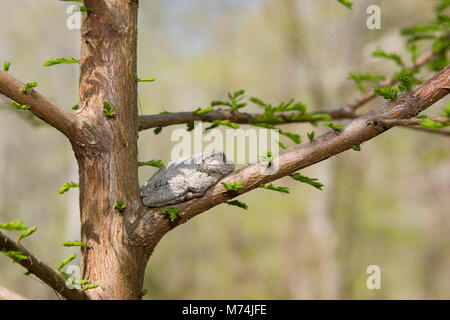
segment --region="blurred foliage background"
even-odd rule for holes
[[[348,151],[301,172],[326,184],[322,192],[286,177],[275,184],[290,187],[291,193],[285,196],[266,190],[256,190],[239,198],[250,206],[248,212],[222,204],[164,236],[148,263],[145,286],[149,291],[146,299],[373,299],[435,299],[450,298],[450,226],[449,211],[450,153],[448,138],[400,128],[396,128],[362,145],[362,152]],[[383,1],[356,0],[352,12],[335,1],[279,0],[170,0],[149,0],[140,2],[139,33],[139,77],[157,77],[156,83],[140,85],[139,109],[142,114],[193,110],[238,89],[246,89],[248,94],[274,103],[295,98],[308,104],[310,110],[339,107],[359,95],[352,81],[346,80],[348,72],[373,72],[389,76],[398,70],[394,64],[370,57],[370,53],[378,47],[401,53],[405,61],[411,61],[398,30],[412,24],[426,23],[433,18],[433,1],[411,0]],[[58,196],[58,189],[67,181],[77,181],[77,165],[68,142],[61,134],[36,119],[30,121],[25,112],[15,111],[2,96],[0,102],[0,222],[21,218],[28,226],[37,225],[39,230],[23,243],[53,267],[76,250],[61,247],[62,240],[79,240],[78,190]],[[52,0],[2,1],[0,13],[0,62],[11,60],[11,73],[23,81],[39,81],[39,91],[67,109],[77,103],[78,65],[65,65],[46,68],[41,64],[52,57],[79,57],[79,31],[66,29],[68,3]],[[55,294],[38,280],[24,276],[23,269],[0,256],[0,284],[33,299],[55,299]],[[166,128],[156,137],[151,130],[140,133],[140,162],[152,159],[170,160],[170,134],[178,126]],[[366,24],[368,4],[379,4],[382,11],[382,30],[368,30]],[[366,268],[373,264],[381,267],[381,290],[368,290]],[[288,130],[301,134],[303,139],[313,128],[309,125],[290,125]],[[140,169],[141,184],[157,169],[146,167]],[[445,100],[428,109],[427,114],[438,115]],[[381,97],[361,111],[382,103]],[[420,77],[426,79],[431,73],[423,70]],[[315,133],[328,131],[320,125]]]

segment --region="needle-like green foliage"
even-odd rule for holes
[[[10,68],[11,64],[9,61],[5,61],[4,64],[3,70],[6,72],[8,72]]]
[[[314,140],[315,136],[315,132],[313,131],[309,133],[307,133],[307,136],[310,142],[312,142]]]
[[[58,192],[59,194],[63,194],[67,192],[72,188],[78,188],[79,186],[80,185],[74,182],[65,182],[63,186]]]
[[[349,9],[353,9],[352,8],[353,3],[347,0],[338,0],[338,2],[339,2]]]
[[[111,107],[111,106],[108,101],[104,101],[103,104],[103,111],[106,117],[111,118],[113,118],[115,115],[115,108]]]
[[[228,205],[235,206],[239,207],[243,209],[248,210],[248,205],[244,203],[237,200],[234,200],[226,202]]]
[[[150,78],[138,78],[138,82],[154,82],[155,80],[156,79],[152,77]]]
[[[197,110],[193,111],[193,115],[202,115],[210,112],[214,110],[214,108],[212,107],[208,107],[203,109],[199,108]]]
[[[375,95],[381,96],[388,100],[392,101],[396,101],[398,97],[398,95],[400,91],[399,89],[392,87],[376,87],[374,90]]]
[[[231,122],[228,120],[214,120],[212,123],[212,125],[206,128],[205,129],[204,131],[206,132],[214,128],[218,127],[222,125],[223,126],[227,126],[232,128],[235,129],[239,128],[239,125],[235,123]]]
[[[178,215],[180,211],[180,209],[176,208],[168,208],[163,211],[162,214],[168,215],[171,222],[175,221],[178,217]]]
[[[17,220],[9,222],[1,224],[0,225],[0,229],[9,230],[19,231],[23,231],[27,229],[27,228],[23,223],[21,220]]]
[[[444,128],[450,126],[450,122],[438,122],[431,119],[428,116],[424,115],[417,118],[421,119],[420,125],[425,128],[431,130],[436,130]]]
[[[295,173],[290,176],[295,180],[300,181],[300,182],[308,184],[320,190],[323,190],[324,185],[317,180],[319,179],[314,178],[310,178],[302,175],[299,173]]]
[[[20,110],[29,110],[30,108],[30,106],[26,105],[21,105],[14,101],[12,101],[11,104],[15,109]]]
[[[89,285],[82,288],[83,291],[86,291],[92,289],[98,288],[100,286],[97,284],[92,284],[94,285]]]
[[[76,59],[72,57],[73,58],[68,58],[62,57],[60,58],[53,58],[45,62],[44,62],[43,66],[47,66],[45,67],[61,64],[67,64],[78,63],[80,62]]]
[[[398,65],[403,67],[404,65],[404,64],[401,57],[397,54],[393,53],[387,53],[383,50],[382,49],[378,49],[372,53],[373,58],[374,57],[378,57],[383,58],[394,61]]]
[[[147,289],[143,289],[140,295],[141,300],[148,292],[148,290]]]
[[[80,241],[64,241],[62,244],[63,246],[68,247],[76,247],[74,246],[86,248],[87,246],[86,244]]]
[[[127,205],[127,202],[119,201],[117,202],[115,202],[114,206],[116,210],[120,211],[120,212],[124,211]]]
[[[163,129],[162,127],[158,127],[153,130],[153,131],[155,135],[157,135],[161,133]]]
[[[81,6],[79,7],[75,7],[73,10],[73,12],[90,12],[92,11],[91,8],[85,6]]]
[[[260,185],[260,188],[266,189],[268,190],[277,191],[281,193],[284,193],[288,194],[289,193],[289,189],[288,187],[276,186],[275,186],[271,183],[269,184],[264,184]]]
[[[9,251],[4,249],[3,248],[0,252],[1,253],[10,258],[11,258],[13,263],[19,263],[19,262],[28,258],[23,252],[19,251]]]
[[[63,260],[57,269],[59,271],[65,266],[75,259],[77,256],[76,254],[72,254],[72,255],[67,258],[68,259]]]
[[[279,141],[277,142],[280,148],[281,147],[283,149],[287,149],[287,147],[283,142]]]
[[[34,233],[37,229],[37,228],[38,227],[34,226],[21,233],[17,239],[17,242],[19,242],[23,239],[29,236]]]
[[[37,87],[37,82],[28,82],[30,83],[26,83],[24,87],[20,90],[24,93],[27,93],[27,91],[35,87]]]
[[[223,106],[230,107],[232,111],[236,111],[246,106],[247,104],[246,102],[242,102],[242,101],[245,97],[245,90],[239,90],[232,93],[228,93],[228,99],[230,100],[226,101],[216,100],[211,102],[211,107],[219,106]]]
[[[234,182],[230,184],[230,183],[223,182],[221,183],[224,188],[229,191],[236,191],[242,188],[243,186],[243,182]]]
[[[335,131],[336,132],[341,132],[344,127],[344,125],[336,125],[330,122],[328,123],[326,123],[325,126]]]
[[[376,83],[382,80],[385,80],[385,77],[381,75],[377,75],[356,73],[351,73],[347,76],[349,80],[354,80],[358,88],[361,92],[365,92],[367,88],[364,86],[364,82],[372,82]]]
[[[163,167],[165,165],[163,161],[159,160],[149,160],[151,161],[143,162],[139,162],[139,166],[151,166],[159,168]]]

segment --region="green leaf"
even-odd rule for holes
[[[73,10],[73,12],[90,12],[92,11],[91,8],[85,6],[81,6],[79,7],[75,7]]]
[[[68,247],[81,247],[85,248],[88,246],[84,243],[79,241],[64,241],[62,244],[63,246]]]
[[[153,131],[155,135],[157,135],[161,133],[163,129],[162,127],[158,127],[153,130]]]
[[[272,184],[264,184],[260,185],[260,188],[266,189],[268,190],[277,191],[281,193],[289,193],[289,188],[287,187],[275,186],[271,183]]]
[[[420,123],[421,126],[427,129],[432,130],[436,130],[450,126],[450,122],[437,122],[429,118],[427,117],[429,116],[421,116],[420,119],[422,119]]]
[[[223,182],[221,183],[224,188],[229,191],[236,191],[242,188],[243,188],[243,182],[234,182],[230,184],[225,182]]]
[[[334,125],[333,123],[329,122],[330,123],[326,123],[325,126],[335,131],[336,132],[341,132],[344,127],[344,125]]]
[[[70,190],[72,188],[78,188],[79,186],[80,185],[74,182],[66,182],[66,184],[65,182],[63,186],[59,191],[58,190],[59,194],[63,194]]]
[[[20,219],[6,223],[0,224],[0,229],[9,230],[19,231],[23,231],[27,229],[27,228]]]
[[[392,53],[387,53],[383,50],[382,49],[378,49],[372,53],[372,56],[375,57],[379,57],[394,61],[394,62],[400,66],[404,66],[404,64],[401,58],[398,54]]]
[[[354,80],[357,86],[361,92],[365,92],[366,88],[363,83],[366,82],[372,82],[376,83],[382,80],[385,80],[385,77],[381,75],[362,74],[358,73],[349,73],[348,78],[350,80]]]
[[[392,101],[396,101],[399,93],[400,91],[399,89],[391,87],[376,87],[374,90],[375,95],[381,96],[388,100]]]
[[[239,90],[232,93],[228,93],[228,95],[229,101],[225,101],[217,100],[211,102],[211,107],[218,106],[225,106],[230,107],[232,111],[235,111],[246,106],[248,104],[244,102],[242,102],[243,97],[244,99],[245,90]]]
[[[193,122],[189,122],[191,123],[187,123],[187,128],[185,129],[189,132],[193,130],[194,130],[195,126],[195,123]]]
[[[29,236],[34,233],[37,229],[37,228],[38,227],[34,226],[30,228],[24,232],[20,234],[18,238],[17,237],[17,242],[19,242],[23,239]]]
[[[311,143],[314,139],[315,137],[315,133],[313,130],[311,133],[307,133],[308,138]]]
[[[33,81],[35,82],[30,82],[25,84],[25,86],[20,90],[24,93],[25,93],[29,90],[35,87],[37,87],[37,82]]]
[[[115,202],[114,207],[117,210],[121,212],[124,211],[127,206],[127,202],[119,201],[117,202]]]
[[[243,209],[248,210],[248,205],[244,203],[237,200],[234,200],[226,202],[228,205],[235,206],[239,207]]]
[[[445,109],[443,109],[442,117],[445,117],[450,118],[450,102],[446,105]]]
[[[141,300],[148,292],[148,290],[147,289],[143,289],[140,295]]]
[[[60,58],[54,58],[44,62],[43,66],[51,66],[59,64],[64,64],[79,63],[79,61],[77,59],[73,58],[67,58],[64,57]]]
[[[70,108],[73,110],[78,110],[79,109],[79,105],[77,104],[73,106]]]
[[[214,110],[214,108],[212,107],[208,107],[203,109],[199,108],[197,110],[193,111],[193,115],[195,116],[196,115],[202,115],[210,112]]]
[[[21,105],[14,101],[12,101],[11,104],[15,109],[20,110],[29,110],[30,108],[30,106],[26,105]]]
[[[323,190],[324,185],[318,181],[319,180],[315,178],[311,178],[301,175],[300,173],[296,173],[290,176],[295,180],[308,184],[320,190]]]
[[[115,115],[115,108],[112,108],[108,101],[104,101],[103,104],[103,111],[106,117],[111,118],[113,118]]]
[[[353,145],[352,148],[354,151],[361,151],[361,147],[358,145]]]
[[[240,128],[239,127],[239,125],[235,123],[231,122],[228,120],[214,120],[212,123],[212,125],[206,128],[205,127],[205,132],[206,132],[221,125],[230,127],[234,129]]]
[[[267,104],[265,103],[260,99],[255,97],[251,97],[250,100],[252,102],[255,104],[256,104],[263,107],[267,107]]]
[[[153,82],[157,79],[154,78],[138,78],[138,82]]]
[[[295,144],[299,144],[301,143],[301,139],[300,135],[291,133],[290,132],[286,132],[281,130],[279,130],[279,134],[283,135],[287,137],[292,140]]]
[[[339,2],[349,9],[353,9],[352,8],[353,3],[347,0],[338,0],[338,2]]]
[[[163,161],[159,160],[149,160],[151,161],[143,162],[139,162],[138,166],[151,166],[159,168],[163,167],[165,165]]]
[[[92,284],[94,285],[89,285],[82,288],[83,291],[86,291],[92,289],[98,288],[100,286],[97,284]]]
[[[278,141],[278,145],[283,149],[287,149],[287,146],[283,143],[280,141]]]
[[[10,68],[11,64],[9,61],[5,61],[4,64],[3,70],[6,72],[8,72]]]
[[[77,256],[76,254],[72,254],[72,255],[67,258],[68,259],[63,260],[57,269],[59,271],[65,266],[75,259]]]
[[[15,263],[19,263],[19,262],[28,258],[22,251],[9,251],[4,249],[3,248],[0,252],[1,253],[10,258],[14,261],[11,262]]]
[[[171,222],[175,221],[178,217],[178,215],[180,211],[180,209],[176,208],[168,208],[163,211],[162,214],[164,214],[168,215]]]

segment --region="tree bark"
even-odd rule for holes
[[[98,284],[99,288],[88,291],[93,299],[138,299],[142,288],[145,268],[148,258],[143,247],[135,246],[129,240],[126,233],[126,225],[136,218],[140,205],[138,178],[137,143],[138,133],[137,114],[137,75],[136,70],[137,50],[137,3],[122,0],[84,1],[92,11],[84,15],[81,36],[80,77],[80,107],[79,116],[82,120],[81,130],[82,136],[72,141],[79,167],[81,230],[81,240],[89,246],[82,250],[81,263],[81,276],[92,284]],[[104,115],[103,104],[106,100],[115,110],[115,116],[110,118]],[[127,202],[126,208],[123,212],[114,208],[117,201]]]

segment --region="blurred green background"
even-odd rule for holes
[[[450,151],[448,138],[400,128],[396,128],[362,145],[362,152],[349,151],[302,171],[305,175],[318,178],[326,185],[323,192],[285,177],[275,184],[290,187],[291,193],[285,196],[266,190],[256,190],[239,198],[250,206],[248,211],[221,205],[199,216],[166,235],[157,247],[148,264],[145,285],[149,292],[145,299],[413,299],[450,299],[450,224],[449,213]],[[370,72],[391,75],[398,70],[394,64],[370,57],[370,53],[378,47],[401,53],[405,61],[411,61],[399,32],[402,27],[427,22],[433,18],[433,1],[412,0],[380,1],[358,0],[351,12],[335,1],[281,0],[170,0],[145,0],[140,2],[139,31],[139,77],[157,77],[156,83],[140,85],[139,109],[142,114],[193,110],[238,89],[246,89],[248,94],[275,103],[296,98],[308,104],[310,110],[339,107],[359,95],[353,83],[346,79],[349,72]],[[77,165],[68,142],[60,133],[38,121],[29,120],[25,112],[13,111],[8,100],[0,97],[0,222],[21,218],[28,226],[37,225],[39,231],[23,243],[53,267],[76,250],[61,246],[62,240],[79,240],[78,189],[58,196],[58,189],[67,181],[77,181]],[[67,109],[77,103],[78,65],[65,65],[46,68],[41,64],[52,57],[79,57],[79,31],[66,29],[68,3],[51,0],[2,0],[0,12],[0,62],[11,60],[11,74],[24,81],[39,81],[38,90]],[[24,270],[5,257],[0,257],[0,285],[34,299],[55,299],[56,295],[38,280],[22,275]],[[166,128],[156,137],[151,130],[140,132],[140,161],[159,159],[168,162],[173,144],[169,137],[175,126]],[[367,6],[375,3],[381,6],[382,30],[366,29]],[[374,264],[381,267],[381,290],[368,290],[366,268]],[[313,128],[309,125],[290,125],[288,130],[301,134],[303,139]],[[139,169],[141,184],[157,169],[147,167]],[[426,111],[431,115],[439,114],[447,98]],[[380,97],[361,111],[382,103]],[[431,74],[424,70],[420,76],[425,79]],[[315,133],[328,131],[320,125]]]

